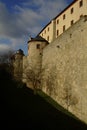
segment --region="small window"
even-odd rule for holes
[[[65,24],[63,27],[63,33],[65,30]]]
[[[59,24],[59,18],[57,21],[57,24]]]
[[[38,49],[40,49],[40,44],[37,44],[36,47]]]
[[[49,32],[49,28],[48,26],[48,30]]]
[[[57,36],[59,36],[59,30],[57,30]]]
[[[43,37],[43,32],[42,35]]]
[[[83,5],[83,0],[81,0],[79,3],[79,7],[82,7]]]
[[[75,9],[71,8],[71,14],[75,11],[73,10]]]
[[[74,21],[73,19],[71,22],[71,25],[73,25]]]
[[[46,35],[46,31],[45,29],[45,33]]]
[[[49,41],[49,35],[47,38],[47,41]]]
[[[64,13],[63,17],[63,21],[65,19],[66,15]]]

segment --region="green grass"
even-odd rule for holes
[[[7,74],[0,73],[0,127],[2,124],[3,130],[5,126],[7,128],[5,129],[11,128],[12,130],[15,129],[19,128],[19,129],[23,128],[25,129],[27,128],[31,130],[35,129],[42,130],[55,130],[62,129],[67,130],[76,129],[83,130],[87,130],[87,126],[81,122],[73,118],[67,114],[66,113],[64,109],[46,95],[40,91],[35,95],[32,90],[31,90],[28,88],[23,84],[16,82]]]
[[[55,108],[59,111],[60,111],[69,116],[75,119],[76,120],[80,121],[81,122],[86,123],[82,121],[74,115],[67,110],[65,109],[61,106],[54,100],[49,96],[40,90],[38,90],[37,93],[49,103]]]

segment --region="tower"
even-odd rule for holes
[[[14,64],[13,62],[14,70],[14,76],[16,79],[17,80],[22,80],[23,66],[23,58],[24,54],[22,50],[21,49],[17,50],[17,51],[14,56]]]
[[[36,36],[38,37],[32,38],[28,41],[28,55],[27,57],[28,63],[26,71],[27,69],[26,73],[27,77],[27,86],[28,86],[33,89],[35,90],[39,88],[40,86],[41,78],[42,64],[43,50],[49,43],[47,42],[49,41],[47,41],[43,38],[40,36]]]
[[[43,49],[49,44],[47,40],[46,40],[40,36],[36,36],[38,37],[32,38],[28,41],[28,55],[29,65],[34,66],[34,67],[39,69],[41,66],[42,59],[43,53]]]

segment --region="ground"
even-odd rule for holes
[[[36,129],[45,130],[52,130],[65,129],[69,130],[73,129],[86,130],[87,128],[87,127],[85,124],[78,121],[59,111],[37,94],[36,96],[33,92],[33,91],[26,87],[25,85],[21,86],[21,84],[18,84],[14,81],[13,81],[11,76],[7,73],[1,69],[0,70],[0,108],[0,128],[1,126],[4,130],[4,126],[6,129],[11,128],[12,130],[18,128],[22,128],[27,129],[25,128],[30,128],[30,130]]]

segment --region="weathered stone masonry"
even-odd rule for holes
[[[87,31],[87,16],[85,16],[83,17],[71,27],[67,30],[51,43],[49,44],[45,43],[48,41],[44,41],[44,42],[37,39],[34,39],[29,42],[29,50],[28,56],[23,56],[23,59],[20,60],[23,68],[22,72],[22,76],[24,77],[26,77],[25,69],[26,67],[27,69],[31,66],[34,66],[36,72],[36,67],[40,67],[45,68],[44,70],[40,89],[55,100],[56,102],[62,106],[67,109],[76,116],[83,121],[87,123],[87,35],[86,37]],[[26,78],[23,78],[22,79],[25,83],[26,82],[27,86],[32,88],[27,81]],[[18,70],[21,70],[21,64],[19,68],[19,63],[18,66],[16,64],[16,68],[18,68]],[[15,60],[15,64],[18,61],[18,60]],[[41,45],[41,48],[38,47],[40,47],[39,45]],[[24,75],[25,73],[25,76],[23,76]],[[44,48],[43,46],[44,44]]]
[[[75,24],[59,37],[51,44],[46,47],[43,52],[43,64],[42,62],[43,67],[47,65],[49,68],[49,70],[46,70],[45,75],[45,80],[43,80],[42,85],[42,91],[43,91],[53,98],[56,101],[64,107],[74,114],[79,118],[87,123],[87,35],[86,37],[87,31],[87,17],[84,17]],[[50,87],[48,84],[48,80],[52,78],[52,74],[55,77],[56,74],[56,78],[53,79],[52,83],[51,84],[49,80]],[[51,90],[50,88],[51,86]]]

